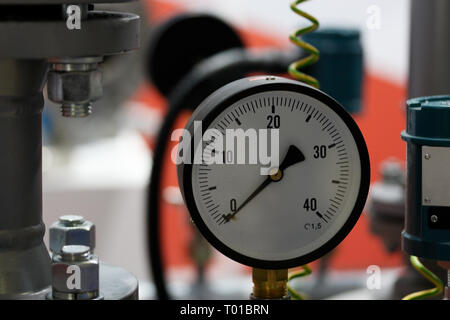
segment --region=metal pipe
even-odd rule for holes
[[[450,1],[446,0],[412,0],[411,5],[410,55],[409,94],[410,98],[425,96],[439,95],[448,94],[450,90],[450,76],[449,72],[450,68],[450,43],[448,40],[450,37],[450,19],[448,19],[448,12],[450,12]]]
[[[51,264],[48,252],[43,242],[45,227],[42,221],[42,150],[41,117],[44,102],[42,92],[47,66],[43,61],[32,61],[0,60],[0,71],[2,75],[0,83],[0,262],[0,298],[28,298],[48,288],[51,280],[50,274]]]

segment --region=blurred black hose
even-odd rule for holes
[[[198,64],[175,88],[169,99],[169,108],[158,134],[154,153],[153,164],[147,196],[147,218],[146,225],[147,235],[148,255],[157,296],[158,300],[167,300],[171,298],[168,291],[164,275],[164,265],[162,257],[160,230],[160,211],[159,203],[161,195],[161,176],[163,168],[163,163],[172,128],[180,113],[186,110],[193,110],[209,95],[221,87],[250,73],[260,72],[281,74],[286,72],[288,64],[297,58],[298,52],[294,55],[274,50],[264,52],[260,54],[251,54],[242,49],[232,49],[215,55]]]

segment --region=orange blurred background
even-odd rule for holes
[[[364,76],[364,86],[362,112],[354,117],[363,132],[370,153],[372,182],[380,180],[379,168],[382,161],[393,157],[404,161],[406,147],[400,138],[400,132],[404,129],[405,123],[404,107],[406,96],[406,87],[373,74],[367,73]],[[338,269],[365,269],[370,265],[377,265],[381,267],[389,267],[401,265],[401,253],[388,254],[384,249],[380,240],[369,232],[368,217],[363,213],[357,225],[346,239],[338,246],[333,257],[330,262],[330,267]],[[183,209],[162,201],[161,205],[162,215],[163,252],[166,265],[170,267],[180,267],[189,266],[191,262],[189,255],[189,242],[192,232]],[[271,46],[281,48],[286,47],[286,40],[274,37],[270,37],[260,33],[256,30],[247,29],[239,31],[247,46],[251,48]],[[141,86],[134,99],[155,109],[163,115],[167,107],[164,98],[149,84]],[[184,10],[181,6],[159,0],[149,2],[149,15],[152,23],[156,23]],[[166,154],[167,161],[162,176],[164,188],[177,185],[175,165],[169,160],[170,155]],[[178,121],[176,127],[183,127],[190,115],[185,113]],[[154,140],[150,139],[149,143],[151,147]],[[166,150],[171,150],[174,144]]]

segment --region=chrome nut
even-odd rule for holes
[[[48,72],[48,78],[47,87],[49,99],[56,103],[85,103],[94,101],[100,98],[103,92],[102,83],[102,73],[97,69],[86,71],[72,71],[68,72],[52,71]]]
[[[96,244],[95,237],[95,226],[92,222],[84,220],[84,217],[73,215],[67,215],[65,216],[61,216],[57,222],[53,223],[49,229],[50,249],[53,254],[60,254],[63,247],[67,245],[81,245],[88,246],[93,253]]]
[[[77,245],[63,246],[61,254],[53,256],[52,271],[52,292],[53,298],[60,299],[91,299],[96,298],[99,294],[99,261],[98,257],[90,253],[88,247]]]

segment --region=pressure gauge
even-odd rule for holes
[[[337,246],[349,233],[357,221],[363,209],[367,196],[370,177],[370,166],[367,148],[360,130],[350,115],[334,100],[319,90],[295,81],[273,76],[256,76],[236,81],[220,89],[207,98],[197,109],[189,120],[178,148],[178,180],[184,199],[193,221],[209,242],[223,254],[240,263],[257,268],[276,269],[290,268],[307,263],[319,258]]]

